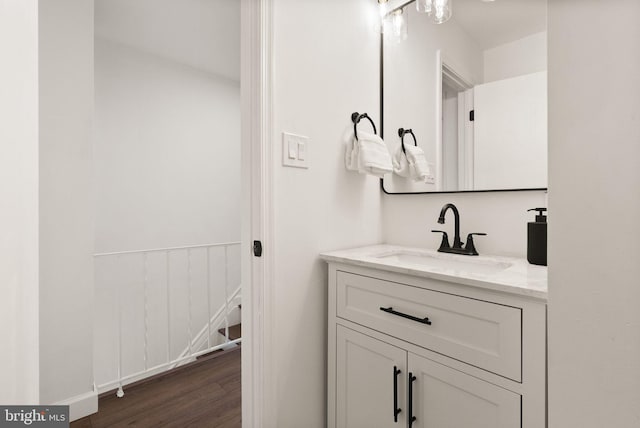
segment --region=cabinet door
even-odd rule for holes
[[[336,427],[341,428],[394,428],[406,427],[406,351],[344,327],[338,324],[336,339]],[[396,421],[396,409],[402,409],[398,412]],[[396,408],[394,402],[398,403]]]
[[[419,356],[409,353],[408,358],[409,372],[416,378],[410,385],[412,396],[413,414],[417,419],[409,426],[416,428],[519,428],[521,424],[521,396],[492,384]]]

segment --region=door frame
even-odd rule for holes
[[[241,0],[241,101],[242,121],[241,141],[242,173],[242,297],[243,301],[242,322],[243,327],[242,378],[242,426],[246,428],[257,428],[274,426],[276,419],[275,411],[276,407],[275,370],[273,354],[274,319],[273,291],[274,257],[273,226],[273,129],[272,62],[273,44],[272,40],[273,16],[272,0]],[[263,250],[261,258],[253,255],[253,243],[256,239],[261,241]]]
[[[460,72],[461,68],[457,66],[446,55],[441,49],[436,52],[436,86],[435,91],[436,97],[435,116],[436,114],[435,127],[436,155],[435,163],[436,177],[436,191],[443,191],[443,127],[442,123],[443,111],[443,105],[442,100],[443,92],[442,87],[445,79],[456,88],[459,92],[466,92],[466,96],[463,106],[459,101],[459,119],[461,114],[460,109],[462,107],[466,109],[471,108],[473,101],[473,97],[472,93],[467,91],[474,88],[474,80]],[[472,147],[473,141],[473,128],[471,123],[465,120],[467,126],[463,127],[458,127],[459,149]],[[468,166],[466,159],[465,166]],[[459,132],[464,132],[463,136]]]

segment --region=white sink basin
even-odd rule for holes
[[[511,263],[470,256],[436,253],[425,253],[398,251],[393,251],[372,256],[383,262],[394,263],[409,265],[416,265],[436,270],[446,270],[479,274],[493,274],[504,270],[512,266]]]

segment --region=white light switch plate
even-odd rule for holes
[[[309,168],[309,137],[283,132],[283,136],[282,143],[283,141],[282,151],[283,157],[282,161],[284,166],[300,168]]]

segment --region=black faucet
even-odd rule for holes
[[[469,233],[464,248],[460,238],[460,221],[459,212],[456,206],[450,203],[446,203],[442,208],[437,222],[444,225],[446,212],[450,209],[454,212],[454,237],[453,246],[449,246],[448,236],[445,231],[437,230],[432,230],[432,232],[442,233],[443,234],[441,243],[438,252],[450,253],[464,255],[479,255],[475,247],[473,239],[473,235],[478,235],[485,236],[487,233]]]

